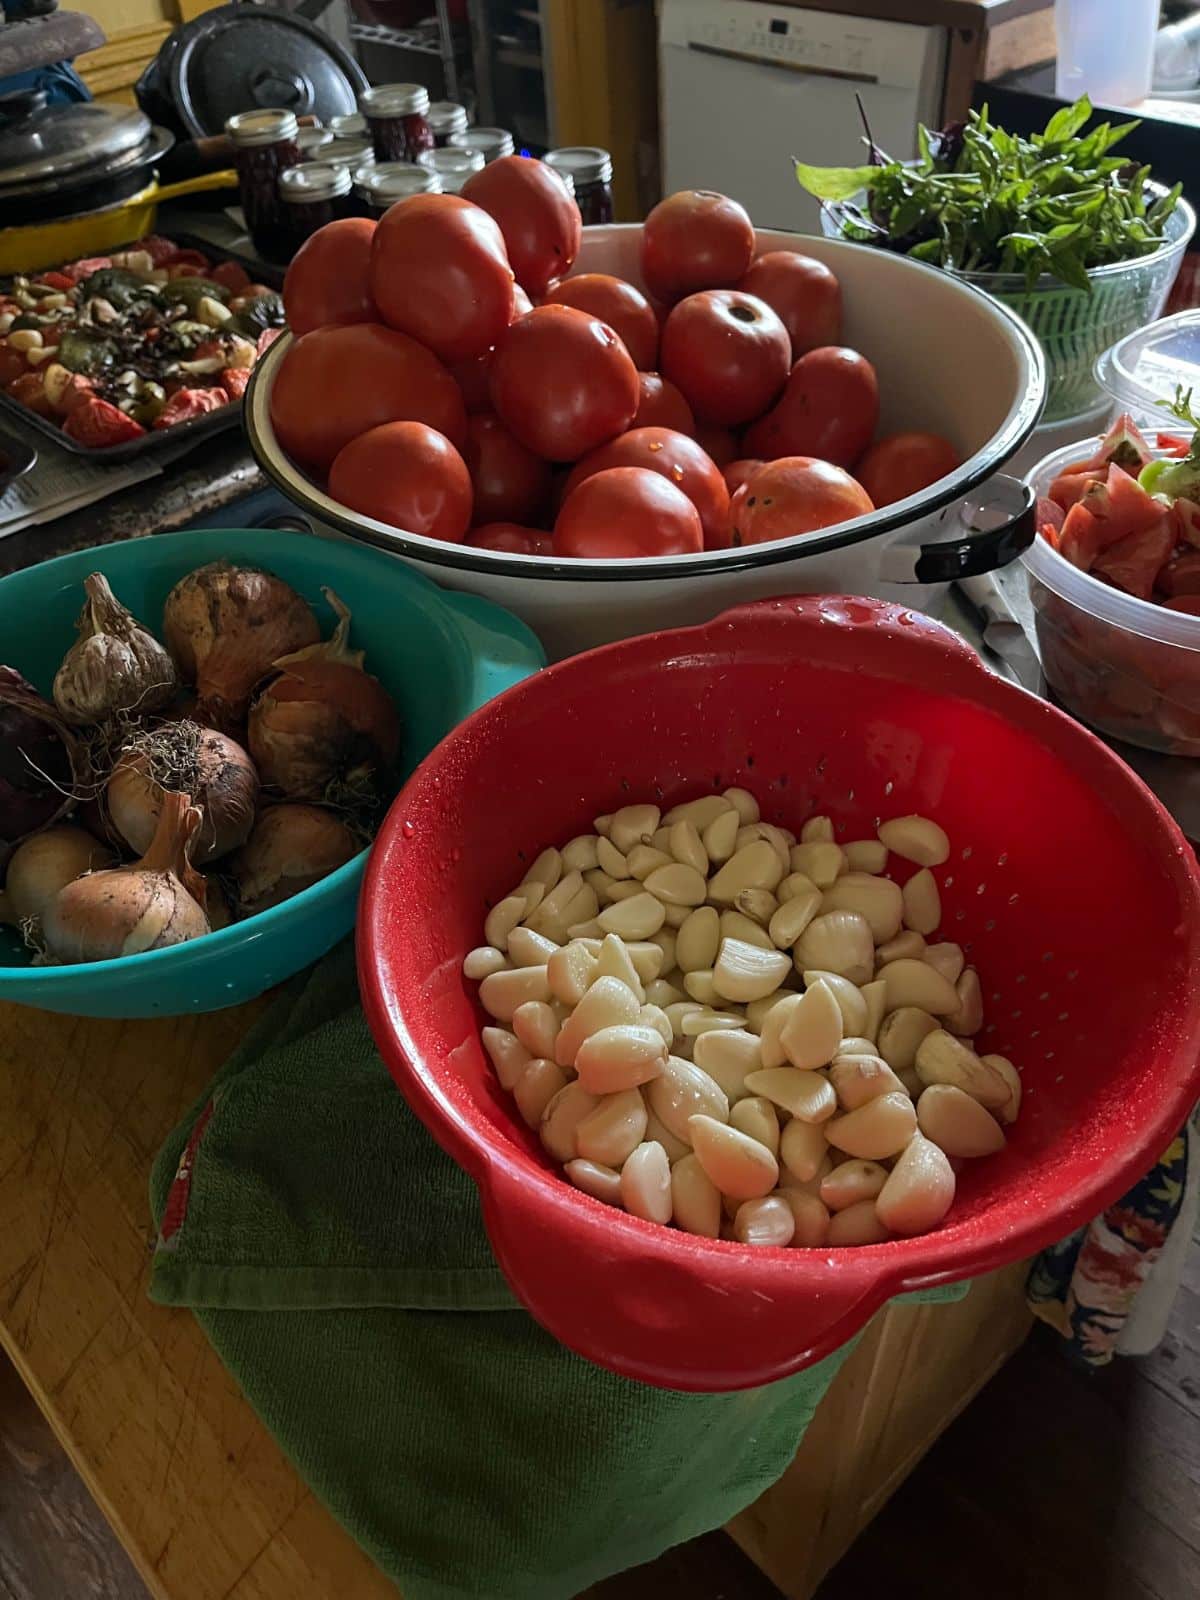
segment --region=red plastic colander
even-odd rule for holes
[[[371,858],[359,920],[359,967],[366,1012],[379,1048],[413,1110],[479,1186],[488,1235],[500,1266],[529,1311],[559,1339],[593,1361],[655,1385],[721,1391],[776,1380],[821,1358],[854,1334],[891,1295],[966,1278],[1026,1257],[1097,1214],[1155,1162],[1200,1094],[1200,880],[1191,850],[1163,808],[1120,760],[1060,711],[995,677],[963,642],[931,620],[875,601],[841,597],[777,600],[745,606],[701,627],[635,638],[564,661],[506,692],[449,734],[414,774],[391,810]],[[878,818],[918,811],[939,820],[952,837],[952,858],[939,870],[946,937],[963,944],[984,981],[985,1046],[1010,1056],[1022,1071],[1025,1103],[1001,1155],[964,1164],[948,1220],[929,1235],[853,1249],[769,1249],[701,1239],[635,1219],[574,1190],[545,1155],[495,1078],[478,1041],[483,1014],[459,964],[481,940],[486,909],[514,886],[537,851],[589,828],[593,816],[639,799],[673,802],[732,783],[752,789],[766,818],[795,828],[814,811],[831,815],[842,838],[871,837]]]

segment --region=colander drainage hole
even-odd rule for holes
[[[884,792],[886,796],[890,796],[894,789],[894,784],[890,779],[885,785]]]
[[[973,853],[973,847],[969,845],[962,850],[962,858],[964,861],[970,859]]]
[[[1008,858],[1007,853],[1003,853],[997,860],[997,866],[1002,868],[1007,864]]]

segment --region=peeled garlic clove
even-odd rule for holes
[[[819,914],[808,926],[794,947],[797,968],[832,971],[860,986],[871,980],[874,972],[874,942],[869,924],[858,912],[841,910]]]
[[[740,824],[730,802],[719,795],[711,794],[675,805],[664,814],[662,820],[663,824],[672,825],[681,820],[690,820],[702,833],[716,818],[729,813]]]
[[[794,1248],[819,1248],[827,1243],[830,1225],[829,1211],[816,1196],[797,1189],[776,1190],[776,1195],[788,1206],[792,1214],[794,1230],[790,1245]]]
[[[924,936],[931,934],[938,928],[942,916],[940,898],[936,881],[928,868],[920,868],[905,884],[902,891],[903,907],[903,920],[905,927]]]
[[[562,877],[564,864],[562,855],[556,847],[548,847],[538,855],[525,874],[522,883],[541,882],[547,891],[553,889]]]
[[[625,984],[635,995],[641,1003],[645,1004],[645,993],[626,944],[613,934],[608,934],[602,942],[596,965],[593,981],[604,976],[612,977]]]
[[[518,926],[512,930],[508,937],[508,956],[514,966],[528,966],[547,965],[550,959],[560,949],[558,945],[527,928]]]
[[[660,1076],[656,1077],[647,1092],[647,1102],[654,1114],[670,1132],[685,1143],[691,1143],[689,1128],[690,1119],[698,1113],[724,1124],[730,1115],[728,1098],[718,1084],[701,1068],[675,1055],[670,1055]]]
[[[585,872],[598,868],[598,837],[593,834],[582,834],[572,839],[561,851],[563,870]]]
[[[856,912],[868,922],[874,943],[883,943],[895,936],[900,929],[903,912],[903,900],[901,888],[890,879],[859,872],[847,872],[823,893],[822,912],[842,910]]]
[[[876,962],[877,970],[890,962],[902,959],[922,959],[925,951],[925,941],[923,936],[911,930],[906,930],[876,949]]]
[[[564,1171],[570,1182],[583,1192],[607,1204],[620,1207],[621,1202],[620,1173],[606,1166],[583,1159],[577,1159],[565,1163]]]
[[[930,819],[917,815],[910,815],[884,821],[877,830],[879,838],[889,851],[923,867],[937,866],[945,862],[950,854],[949,840],[944,830]]]
[[[582,1000],[597,974],[597,957],[591,954],[581,940],[574,940],[565,946],[557,949],[547,960],[547,977],[552,996],[567,1005],[575,1006]]]
[[[946,1016],[955,1013],[960,1005],[960,998],[954,987],[938,972],[920,959],[901,959],[888,962],[876,975],[886,986],[886,1004],[889,1011],[908,1006],[918,1007],[933,1015]]]
[[[526,898],[521,895],[512,895],[504,898],[493,907],[486,917],[484,927],[485,937],[489,945],[506,952],[508,937],[526,913]]]
[[[995,1153],[1004,1147],[1006,1141],[998,1122],[981,1104],[959,1088],[948,1084],[933,1084],[924,1089],[917,1103],[918,1124],[922,1133],[948,1155],[955,1157],[981,1157]]]
[[[957,1008],[945,1017],[945,1025],[948,1030],[962,1037],[972,1037],[982,1028],[983,1018],[982,991],[977,971],[969,966],[962,973],[955,985],[958,1002]]]
[[[754,795],[744,788],[732,785],[723,791],[722,797],[728,805],[732,806],[738,816],[741,825],[745,826],[758,822],[760,817],[759,805]]]
[[[662,927],[665,920],[664,904],[653,894],[644,890],[629,898],[609,906],[600,912],[597,920],[605,933],[613,933],[626,940],[647,940]]]
[[[512,1031],[533,1057],[552,1057],[559,1028],[558,1018],[547,1001],[528,1001],[517,1007],[513,1014]]]
[[[514,968],[491,974],[482,981],[479,992],[480,1003],[497,1021],[511,1022],[517,1008],[529,1001],[547,1001],[550,993],[546,966]]]
[[[662,953],[662,960],[657,973],[651,974],[650,979],[638,967],[639,975],[643,977],[643,981],[651,981],[655,978],[669,975],[678,964],[676,951],[677,943],[677,935],[675,929],[665,926],[644,943],[656,946]],[[630,954],[637,968],[637,957]],[[643,941],[633,941],[635,947]]]
[[[877,1217],[891,1233],[909,1236],[929,1231],[942,1221],[952,1205],[955,1192],[955,1177],[947,1156],[936,1145],[917,1132],[897,1161],[875,1203]]]
[[[864,992],[848,980],[835,973],[818,970],[807,969],[801,974],[807,989],[820,980],[829,988],[838,1004],[842,1017],[842,1036],[864,1035],[867,1016],[867,1008]]]
[[[846,859],[841,847],[831,842],[811,841],[794,845],[789,852],[789,864],[792,872],[805,874],[820,890],[828,889],[846,869]]]
[[[811,1123],[822,1123],[837,1111],[837,1100],[831,1085],[819,1072],[780,1067],[747,1074],[745,1086],[753,1095],[765,1097],[800,1121]]]
[[[720,913],[720,935],[722,939],[731,938],[771,952],[776,948],[765,926],[738,910],[726,910]],[[739,902],[747,895],[761,893],[754,891],[745,891],[743,896],[739,896]]]
[[[672,1217],[671,1169],[662,1146],[654,1142],[645,1142],[632,1152],[622,1167],[620,1175],[620,1195],[625,1208],[631,1215],[664,1225],[670,1222]]]
[[[639,1025],[651,1027],[658,1031],[668,1046],[672,1045],[674,1038],[674,1030],[671,1022],[665,1011],[657,1005],[647,1004],[641,1007],[638,1019]]]
[[[1022,1084],[1020,1076],[1011,1061],[1001,1055],[987,1054],[980,1058],[983,1063],[999,1075],[1008,1088],[1009,1096],[1005,1103],[995,1108],[995,1113],[1004,1124],[1011,1124],[1015,1122],[1019,1113],[1022,1094]]]
[[[774,1155],[778,1156],[780,1140],[779,1121],[772,1102],[762,1096],[749,1095],[743,1098],[731,1107],[729,1120],[730,1125],[766,1146]]]
[[[922,1040],[940,1028],[937,1020],[926,1011],[914,1006],[903,1006],[884,1018],[878,1033],[878,1054],[898,1073],[911,1070],[915,1063],[917,1050]]]
[[[825,1066],[834,1057],[842,1036],[842,1015],[834,995],[824,983],[818,981],[784,1011],[782,1007],[767,1018],[761,1043],[764,1067],[777,1066],[775,1049],[768,1050],[767,1026],[772,1025],[772,1043],[778,1027],[778,1045],[785,1059],[795,1068],[812,1069]]]
[[[916,1071],[923,1084],[945,1083],[960,1089],[989,1109],[999,1109],[1009,1101],[1010,1087],[1001,1075],[982,1061],[964,1042],[945,1030],[937,1030],[921,1041],[916,1054]]]
[[[560,1030],[555,1048],[555,1058],[561,1066],[574,1065],[579,1048],[587,1037],[603,1029],[637,1022],[640,1006],[636,994],[616,978],[602,977],[593,982]],[[498,974],[501,979],[508,975]]]
[[[609,881],[608,887],[617,882],[631,880],[632,874],[625,856],[607,837],[598,837],[596,851],[598,868],[605,874]]]
[[[699,832],[694,823],[687,819],[682,819],[670,827],[669,850],[672,857],[678,862],[690,867],[704,877],[709,869],[709,859]]]
[[[798,998],[796,991],[782,989],[762,1000],[750,1002],[745,1009],[746,1019],[745,1025],[748,1030],[759,1035],[763,1032],[769,1015],[786,1001]],[[783,1064],[781,1059],[769,1064]]]
[[[785,875],[789,869],[789,860],[790,840],[781,829],[769,824],[760,822],[743,826],[739,831],[736,843],[738,850],[757,839],[761,839],[772,845],[780,859]]]
[[[682,863],[672,861],[656,868],[648,874],[644,881],[646,890],[667,904],[692,908],[704,904],[708,890],[705,878],[695,867]]]
[[[729,808],[719,813],[702,828],[702,843],[711,863],[723,865],[736,851],[736,841],[740,826],[740,820],[735,810]]]
[[[712,970],[720,945],[720,915],[713,906],[700,906],[692,911],[678,931],[676,938],[676,963],[684,975],[695,970]]]
[[[850,1056],[838,1055],[829,1068],[830,1081],[840,1104],[846,1111],[851,1111],[884,1094],[904,1092],[903,1084],[889,1066],[880,1058],[873,1056]]]
[[[634,1088],[602,1097],[575,1127],[575,1145],[579,1157],[618,1170],[646,1136],[647,1110],[640,1089]]]
[[[489,1026],[482,1028],[481,1038],[502,1087],[511,1091],[531,1061],[530,1051],[517,1039],[515,1034],[505,1029]]]
[[[612,815],[608,836],[615,847],[626,855],[636,844],[648,841],[659,826],[661,814],[659,806],[642,803],[622,807]]]
[[[749,936],[748,942],[757,943],[764,948],[771,948],[771,943],[766,930],[772,917],[778,908],[778,900],[770,890],[758,888],[748,888],[739,892],[734,903],[737,911],[745,918],[756,924],[760,930],[761,937]]]
[[[692,1152],[690,1143],[678,1138],[667,1129],[657,1117],[647,1103],[647,1124],[644,1142],[655,1142],[661,1145],[672,1165]],[[642,1090],[644,1102],[646,1099],[646,1091]]]
[[[671,1191],[674,1222],[684,1231],[700,1237],[716,1238],[720,1235],[721,1213],[721,1195],[693,1153],[687,1153],[671,1167]]]
[[[888,1170],[875,1161],[851,1160],[836,1167],[821,1181],[819,1199],[833,1213],[863,1201],[873,1201],[882,1190],[888,1177]]]
[[[475,948],[463,960],[463,973],[466,978],[477,982],[497,971],[506,970],[509,964],[505,954],[494,947],[485,945]]]
[[[723,1122],[699,1113],[689,1118],[688,1129],[694,1152],[704,1171],[721,1194],[739,1200],[758,1198],[771,1192],[778,1180],[778,1162],[766,1147]]]
[[[744,1018],[739,1014],[717,1012],[705,1007],[696,1012],[691,1012],[683,1019],[682,1032],[685,1041],[696,1038],[710,1031],[740,1031]]]
[[[727,938],[722,941],[712,976],[715,989],[725,1000],[743,1003],[764,998],[776,991],[793,968],[788,954],[775,950],[764,950],[743,941]]]
[[[785,869],[772,845],[760,838],[735,851],[733,855],[708,882],[706,898],[717,905],[732,905],[742,891],[753,889],[773,891],[785,874]]]
[[[849,1155],[872,1161],[881,1161],[897,1154],[907,1145],[917,1128],[915,1108],[907,1094],[895,1092],[873,1098],[859,1108],[834,1118],[825,1124],[825,1134],[829,1142]]]
[[[781,949],[792,949],[821,909],[822,892],[804,878],[809,887],[799,889],[785,898],[782,893],[784,885],[780,884],[780,904],[769,920],[768,933],[773,944]],[[795,874],[787,882],[801,879],[803,875]]]
[[[684,986],[691,998],[701,1005],[714,1007],[720,1004],[721,998],[716,989],[713,971],[706,968],[684,973]]]
[[[887,848],[881,841],[865,839],[846,843],[843,847],[848,869],[855,872],[864,872],[874,874],[881,874],[885,871],[887,863]]]
[[[734,1220],[734,1233],[737,1240],[746,1245],[783,1248],[791,1243],[795,1229],[795,1220],[791,1209],[785,1200],[773,1195],[743,1201],[738,1208]]]
[[[657,869],[671,865],[674,859],[667,852],[646,844],[638,844],[633,847],[626,858],[626,864],[633,879],[643,882]]]
[[[830,1219],[826,1243],[833,1247],[860,1246],[885,1242],[889,1237],[888,1230],[880,1219],[877,1212],[877,1201],[863,1200],[835,1214]]]
[[[763,1068],[763,1063],[759,1038],[745,1029],[709,1030],[696,1037],[693,1055],[694,1064],[709,1075],[721,1087],[731,1104],[746,1095],[745,1082],[747,1075]]]
[[[834,842],[835,834],[832,820],[826,815],[816,815],[806,820],[801,829],[799,837],[801,843],[822,842]]]
[[[586,1091],[580,1082],[570,1082],[557,1092],[548,1103],[541,1118],[538,1131],[541,1142],[548,1153],[562,1164],[580,1154],[575,1143],[578,1124],[595,1109],[598,1103],[597,1097]]]
[[[532,1128],[538,1127],[544,1112],[552,1099],[566,1084],[565,1075],[556,1063],[546,1058],[531,1060],[511,1090],[516,1103],[525,1123]]]
[[[886,1010],[886,985],[878,979],[863,986],[861,992],[866,1008],[866,1016],[863,1027],[860,1031],[863,1036],[873,1041],[877,1038],[880,1026]]]
[[[865,1056],[874,1056],[878,1054],[876,1045],[871,1039],[860,1036],[846,1036],[840,1041],[836,1059],[840,1057]]]
[[[669,1048],[657,1028],[637,1023],[613,1025],[590,1035],[580,1043],[574,1062],[580,1084],[594,1095],[607,1095],[634,1088],[659,1076],[666,1068]]]
[[[936,944],[928,945],[923,953],[922,959],[936,970],[952,984],[956,985],[963,972],[965,957],[961,946],[953,942],[942,942]]]
[[[803,1183],[808,1183],[816,1177],[828,1156],[828,1144],[821,1125],[792,1119],[784,1125],[780,1138],[779,1157],[788,1174]]]

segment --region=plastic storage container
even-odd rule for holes
[[[368,669],[377,675],[398,704],[404,733],[399,770],[407,773],[449,729],[488,698],[540,667],[545,657],[527,628],[497,607],[472,597],[447,594],[386,556],[345,541],[332,541],[294,531],[219,529],[168,534],[73,553],[0,580],[0,630],[6,661],[24,673],[44,695],[74,637],[85,575],[103,571],[120,600],[157,633],[167,592],[186,573],[216,558],[260,565],[284,579],[314,605],[327,637],[333,617],[321,588],[330,585],[353,612],[352,644],[365,650]],[[366,851],[328,877],[275,908],[185,945],[101,963],[36,967],[14,931],[0,925],[0,998],[70,1014],[129,1018],[214,1010],[250,999],[316,959],[353,928]]]
[[[1150,92],[1153,76],[1156,37],[1160,16],[1160,0],[1054,0],[1057,43],[1055,90],[1057,98],[1073,103],[1086,93],[1097,106],[1127,108],[1144,100]]]
[[[366,1015],[382,1054],[414,1112],[477,1183],[494,1256],[524,1304],[556,1337],[594,1361],[643,1381],[678,1389],[737,1389],[787,1376],[845,1343],[891,1295],[970,1277],[1021,1260],[1091,1219],[1152,1165],[1200,1096],[1200,895],[1195,857],[1167,813],[1122,762],[1072,719],[992,673],[955,634],[907,610],[844,597],[777,600],[728,612],[700,629],[646,635],[560,664],[504,695],[451,734],[406,784],[383,827],[369,867],[359,922],[359,972]],[[967,946],[984,980],[986,1047],[1008,1053],[1022,1072],[1025,1100],[1004,1152],[963,1166],[953,1209],[934,1233],[862,1248],[772,1249],[688,1236],[612,1209],[570,1187],[497,1083],[481,1047],[476,986],[461,976],[462,956],[480,941],[485,909],[519,881],[538,850],[590,827],[593,816],[642,797],[670,804],[732,783],[750,788],[769,819],[794,827],[814,812],[829,814],[842,838],[873,836],[877,817],[923,811],[947,827],[954,852],[939,876],[946,936]]]

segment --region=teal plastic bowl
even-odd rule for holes
[[[289,583],[314,606],[326,637],[334,620],[321,586],[331,586],[352,611],[351,643],[366,651],[367,665],[397,701],[403,722],[401,780],[456,724],[495,695],[542,667],[546,659],[534,635],[508,612],[477,597],[443,591],[393,558],[363,545],[278,529],[194,531],[145,538],[71,554],[0,580],[0,659],[21,671],[45,695],[72,640],[87,574],[101,570],[122,602],[157,633],[166,595],[180,577],[216,558],[262,565]],[[367,851],[282,905],[185,945],[99,963],[36,967],[13,929],[0,928],[0,1000],[83,1016],[130,1018],[212,1011],[248,1000],[320,957],[353,927]]]

